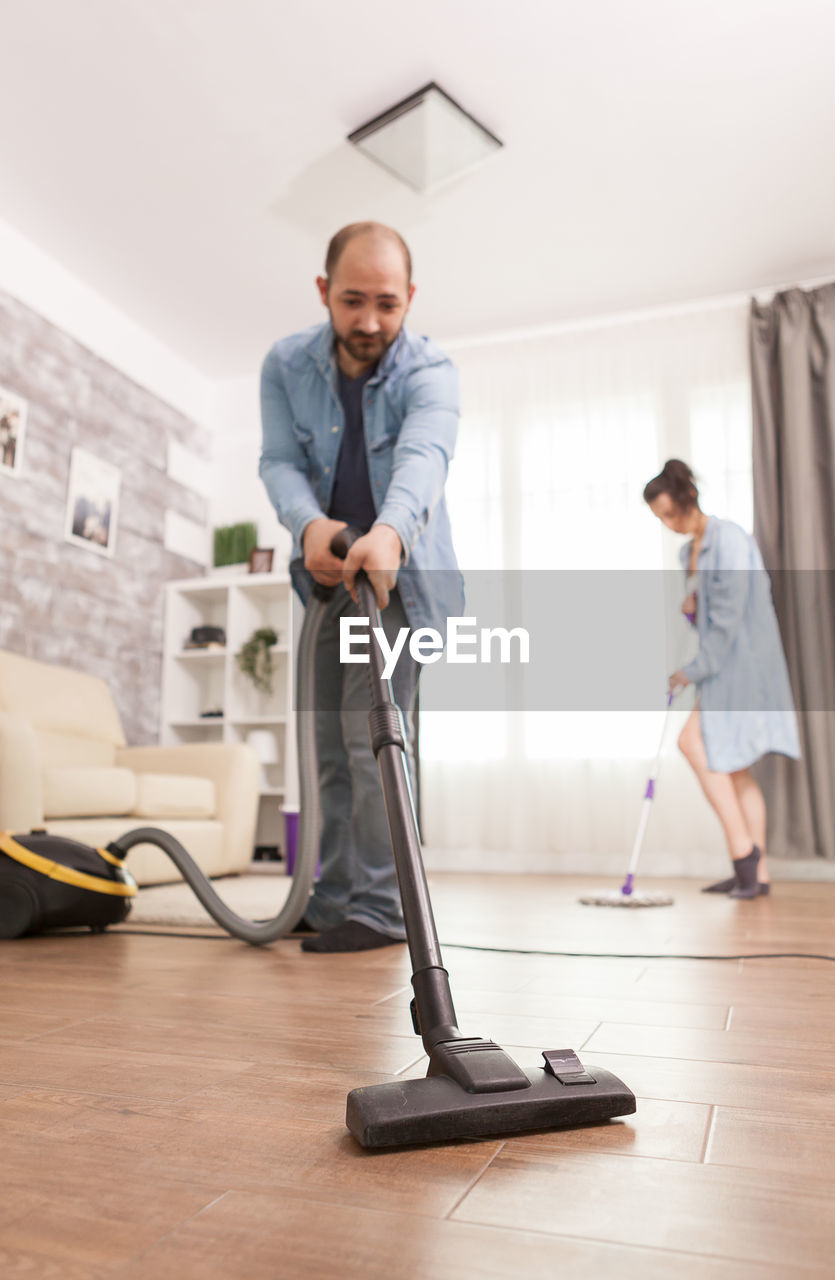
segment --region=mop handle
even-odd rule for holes
[[[634,878],[655,793],[655,786],[660,770],[666,739],[670,713],[675,694],[671,691],[668,695],[664,722],[656,756],[648,779],[626,879],[621,889],[622,894],[628,897],[632,893]]]

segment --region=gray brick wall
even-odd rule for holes
[[[0,292],[0,384],[29,402],[23,462],[17,478],[0,471],[0,648],[92,673],[107,681],[119,710],[129,744],[147,744],[157,741],[163,628],[164,583],[201,572],[199,566],[164,549],[164,519],[167,508],[204,524],[208,516],[204,498],[167,477],[168,440],[175,440],[203,459],[210,455],[210,433],[138,385],[20,302]],[[114,558],[107,558],[63,540],[71,450],[78,445],[120,469],[121,483]]]

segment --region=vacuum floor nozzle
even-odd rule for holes
[[[530,1087],[489,1093],[468,1093],[450,1078],[438,1075],[361,1087],[348,1094],[346,1124],[356,1140],[366,1149],[470,1139],[591,1124],[636,1112],[635,1096],[619,1079],[607,1071],[591,1067],[583,1072],[584,1079],[566,1083],[546,1069],[526,1069]]]

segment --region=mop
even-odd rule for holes
[[[674,694],[668,694],[665,717],[658,749],[647,784],[627,875],[621,889],[582,896],[579,900],[583,905],[640,907],[673,905],[673,897],[663,893],[635,893],[634,888],[635,876],[655,793],[655,789],[666,744],[667,734]]]

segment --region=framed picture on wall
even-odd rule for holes
[[[72,449],[70,469],[65,532],[66,540],[102,555],[113,556],[117,524],[120,481],[120,473],[117,468],[81,448]]]
[[[0,387],[0,474],[16,475],[20,473],[22,463],[27,407],[26,401],[7,389]]]

